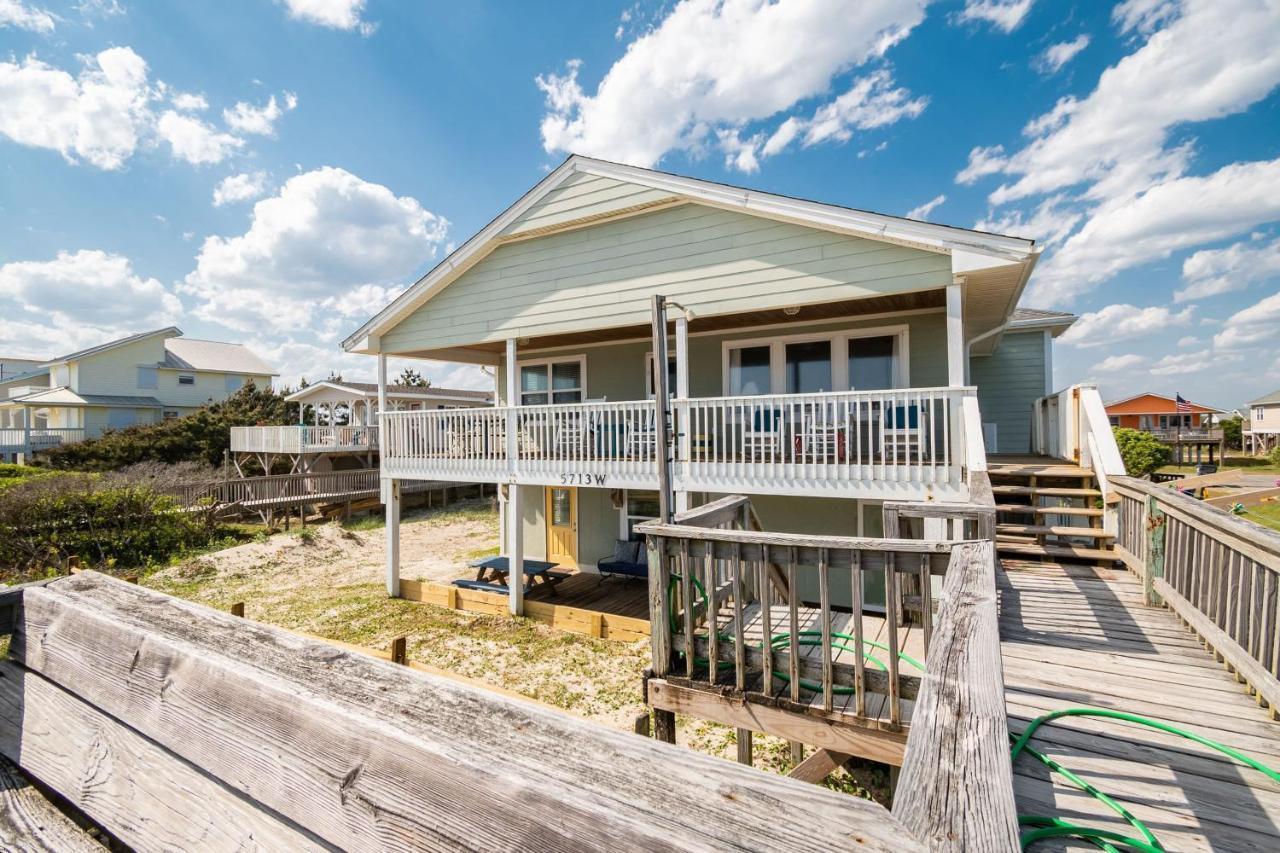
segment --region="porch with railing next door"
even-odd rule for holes
[[[673,464],[672,476],[676,489],[784,494],[813,494],[966,499],[966,473],[982,440],[974,388],[952,387],[853,392],[679,399],[671,401]],[[621,488],[657,488],[656,403],[635,401],[383,413],[382,469],[385,477]]]
[[[287,454],[333,452],[361,452],[377,448],[377,426],[356,425],[352,426],[329,426],[288,425],[282,426],[231,427],[231,448],[232,452],[255,453],[282,453]]]
[[[0,429],[0,453],[15,453],[30,454],[62,445],[83,441],[86,436],[84,428],[32,428],[28,430],[20,427]]]

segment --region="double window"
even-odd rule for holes
[[[529,406],[535,405],[577,403],[584,401],[586,391],[585,360],[579,356],[569,358],[540,360],[536,362],[525,362],[520,364],[520,405]]]
[[[725,342],[724,383],[726,395],[747,396],[775,393],[798,394],[848,390],[875,390],[904,387],[908,384],[906,359],[907,333],[905,326],[881,329],[765,341]]]
[[[1264,407],[1254,407],[1253,412],[1253,420],[1263,420],[1265,411]]]

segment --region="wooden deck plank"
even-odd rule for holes
[[[1091,578],[1074,575],[1049,566],[1025,568],[1014,562],[1000,573],[1003,664],[1011,732],[1021,732],[1034,716],[1072,706],[1120,710],[1159,720],[1222,742],[1273,766],[1280,764],[1280,728],[1170,612],[1143,606],[1141,585],[1124,571],[1098,570]],[[1031,744],[1113,796],[1147,824],[1167,849],[1217,851],[1280,849],[1280,786],[1253,770],[1184,738],[1121,721],[1080,717],[1059,719],[1040,729]],[[1020,813],[1048,815],[1128,833],[1129,828],[1098,802],[1079,792],[1026,755],[1015,762],[1015,789]],[[1056,849],[1089,849],[1067,842]]]

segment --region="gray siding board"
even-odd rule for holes
[[[572,176],[533,205],[521,216],[504,230],[503,235],[516,235],[533,230],[589,217],[603,215],[638,205],[649,204],[671,197],[671,193],[637,185],[582,173]]]
[[[997,423],[997,448],[988,448],[989,452],[1012,453],[1031,452],[1031,407],[1035,400],[1047,393],[1045,386],[1045,332],[1038,330],[1004,335],[996,351],[990,355],[972,358],[970,368],[971,380],[978,390],[978,397],[983,423]]]

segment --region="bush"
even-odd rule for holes
[[[85,566],[102,569],[143,567],[165,561],[183,550],[208,543],[222,532],[212,512],[179,512],[175,501],[163,493],[168,477],[155,467],[108,474],[56,473],[27,478],[0,492],[0,581],[13,582],[65,570],[74,557]]]
[[[1149,433],[1140,430],[1116,427],[1113,432],[1127,473],[1132,476],[1142,477],[1147,475],[1170,462],[1172,458],[1172,450]]]
[[[109,471],[144,462],[171,464],[187,462],[219,467],[230,446],[230,430],[232,426],[281,425],[290,423],[283,393],[269,389],[260,390],[250,382],[226,400],[208,405],[185,417],[107,432],[99,438],[53,448],[38,455],[37,464],[64,470],[93,471]]]
[[[1268,456],[1268,460],[1271,465],[1280,467],[1280,445],[1279,445],[1271,450]]]
[[[1243,419],[1237,415],[1223,420],[1220,425],[1223,431],[1224,448],[1231,450],[1240,450],[1243,446]]]

